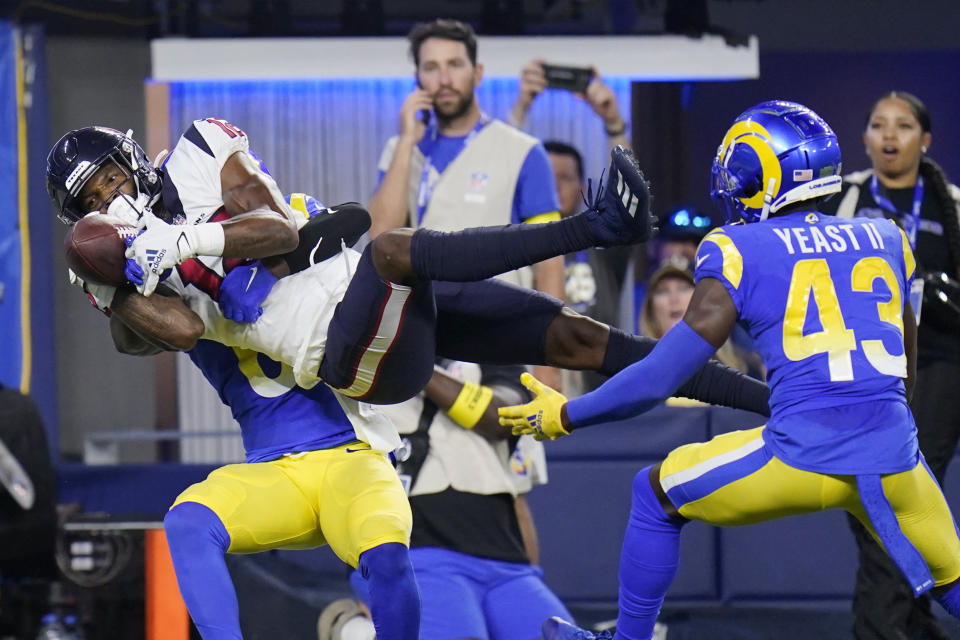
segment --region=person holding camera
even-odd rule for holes
[[[632,328],[624,319],[632,317],[633,313],[622,314],[623,291],[634,247],[623,246],[601,251],[591,249],[564,256],[564,299],[569,306],[578,312],[611,325]],[[528,111],[535,98],[547,87],[568,90],[585,100],[603,121],[610,148],[620,145],[629,148],[630,144],[626,134],[626,125],[621,115],[615,94],[592,67],[566,67],[547,64],[542,58],[528,61],[521,71],[518,94],[508,119],[516,128],[522,128]],[[582,154],[576,147],[560,140],[544,141],[555,179],[560,214],[566,217],[576,213],[586,189]],[[574,396],[596,388],[607,378],[599,373],[563,371],[563,392]]]
[[[917,281],[924,284],[921,307],[919,291],[913,292],[913,307],[921,312],[917,341],[917,385],[910,405],[917,426],[919,448],[940,485],[960,437],[960,397],[955,390],[955,381],[960,379],[960,311],[957,281],[960,277],[960,189],[949,182],[941,168],[926,155],[932,141],[930,116],[926,107],[915,95],[894,90],[875,101],[867,117],[863,140],[872,168],[846,175],[841,193],[820,206],[822,211],[844,217],[871,217],[891,219],[903,228],[917,260]],[[930,598],[926,595],[914,600],[912,590],[894,564],[861,525],[851,518],[851,525],[861,554],[853,602],[855,636],[859,640],[945,639],[949,637],[936,622],[930,610]]]
[[[626,148],[632,147],[627,136],[626,124],[621,114],[614,92],[603,80],[595,68],[562,67],[548,64],[542,58],[529,61],[523,68],[520,77],[520,89],[507,122],[522,129],[528,111],[535,98],[546,88],[561,88],[570,90],[577,96],[585,100],[591,108],[603,121],[610,148],[620,145]]]

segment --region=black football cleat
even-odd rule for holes
[[[608,172],[597,190],[596,197],[592,202],[588,202],[588,209],[582,214],[588,216],[590,228],[597,246],[604,247],[644,242],[653,235],[656,221],[650,211],[651,196],[649,186],[632,153],[620,145],[611,150],[611,164]]]

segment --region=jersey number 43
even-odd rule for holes
[[[790,283],[783,323],[783,352],[790,360],[799,361],[816,354],[827,353],[831,381],[850,381],[854,378],[851,352],[857,349],[858,339],[853,330],[847,328],[837,291],[825,259],[808,259],[796,262]],[[881,279],[890,291],[890,301],[877,303],[878,319],[896,327],[903,341],[902,304],[900,286],[892,267],[882,258],[874,256],[861,259],[854,266],[851,273],[851,288],[854,293],[873,293],[875,279]],[[889,353],[880,339],[860,339],[864,354],[870,364],[880,373],[900,377],[906,377],[906,354],[894,355]],[[803,333],[811,292],[822,329],[808,334]]]

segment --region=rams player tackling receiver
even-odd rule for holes
[[[708,442],[680,446],[658,464],[640,471],[635,477],[630,519],[621,554],[618,625],[613,639],[649,640],[658,611],[678,565],[680,529],[691,519],[718,525],[740,525],[841,507],[859,519],[882,544],[918,595],[930,590],[950,613],[960,618],[960,541],[948,505],[918,450],[914,423],[907,403],[915,375],[916,322],[908,297],[915,264],[906,235],[891,222],[865,219],[843,220],[816,212],[818,199],[841,190],[841,154],[833,131],[817,114],[797,103],[775,101],[758,104],[739,116],[724,137],[712,167],[712,194],[725,209],[729,224],[706,235],[697,252],[694,295],[683,319],[663,337],[650,356],[619,373],[595,391],[571,401],[527,378],[537,397],[527,405],[500,409],[501,423],[542,438],[558,438],[578,428],[639,414],[669,395],[674,385],[702,365],[726,339],[737,320],[748,329],[769,370],[771,418],[764,427],[719,435]],[[544,624],[545,640],[588,640],[611,637],[609,632],[594,634],[553,618]]]

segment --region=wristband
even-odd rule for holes
[[[224,248],[225,240],[224,226],[215,222],[186,226],[184,232],[194,256],[222,256]]]
[[[605,126],[604,126],[607,136],[612,137],[621,135],[625,132],[626,128],[626,124],[622,119],[618,128],[612,128],[605,123]]]
[[[492,400],[492,388],[470,382],[464,382],[463,387],[452,406],[447,411],[449,417],[461,426],[467,429],[471,429],[477,424]]]

